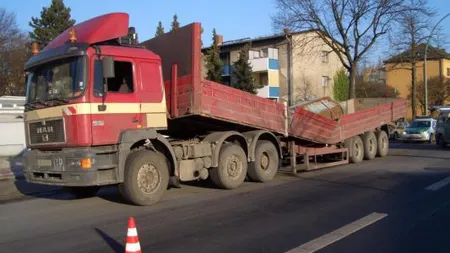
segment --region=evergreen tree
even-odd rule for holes
[[[249,49],[249,45],[245,45],[240,51],[239,57],[237,61],[233,63],[232,80],[232,87],[254,94],[258,93],[254,84],[254,80],[252,72],[252,68],[249,62],[249,54],[248,56]]]
[[[155,32],[155,37],[157,37],[163,34],[164,34],[164,26],[163,28],[162,23],[160,20],[159,23],[157,27],[156,34]]]
[[[335,101],[341,102],[347,100],[348,100],[349,90],[349,78],[346,73],[347,72],[343,69],[339,69],[341,70],[337,71],[334,77],[333,93]]]
[[[213,43],[212,47],[208,49],[206,53],[206,57],[207,79],[215,82],[219,82],[221,81],[222,71],[223,62],[220,58],[220,49],[217,42],[216,30],[214,28],[213,31]]]
[[[40,18],[33,17],[29,24],[33,29],[33,31],[29,33],[32,40],[36,41],[42,46],[46,45],[55,38],[61,33],[75,24],[75,20],[70,17],[71,8],[65,6],[62,0],[52,0],[50,7],[43,7],[43,8],[40,14]]]
[[[179,28],[180,27],[180,23],[178,22],[178,18],[176,14],[173,16],[173,20],[171,26],[171,31],[172,31]]]

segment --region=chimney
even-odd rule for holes
[[[221,46],[223,43],[223,36],[221,35],[216,35],[216,39],[218,46]]]

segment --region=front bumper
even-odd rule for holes
[[[88,186],[105,185],[118,183],[117,169],[114,165],[114,155],[110,156],[105,159],[105,156],[99,156],[95,150],[88,148],[82,148],[78,149],[64,149],[60,151],[52,152],[45,152],[37,150],[31,150],[25,162],[24,176],[28,182],[40,184],[64,186]],[[91,159],[91,167],[86,169],[81,167],[81,160],[87,158]]]
[[[404,134],[401,136],[401,140],[406,141],[428,141],[430,137],[429,135],[417,134]]]

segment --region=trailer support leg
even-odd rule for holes
[[[296,150],[296,145],[294,141],[291,141],[290,144],[291,155],[290,160],[291,170],[293,174],[297,174],[296,165],[297,165],[296,160],[296,155],[297,157]]]

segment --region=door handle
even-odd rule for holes
[[[134,123],[138,123],[140,121],[137,119],[133,119],[132,122]]]

